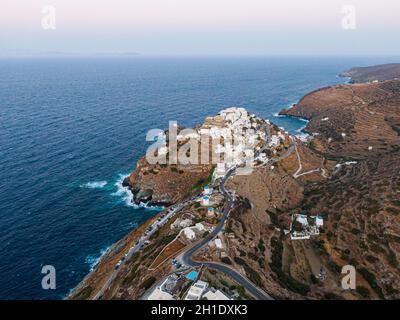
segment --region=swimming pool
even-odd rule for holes
[[[192,281],[196,279],[197,278],[197,274],[199,274],[195,271],[193,271],[189,272],[186,276],[186,278]]]

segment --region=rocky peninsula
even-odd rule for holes
[[[222,215],[229,204],[221,189],[221,181],[225,176],[218,165],[191,165],[149,164],[145,157],[140,160],[132,174],[124,180],[124,185],[132,190],[135,202],[146,202],[163,205],[167,208],[114,245],[95,268],[70,295],[70,299],[132,299],[149,298],[156,286],[169,277],[175,277],[182,286],[163,296],[173,299],[183,299],[190,285],[185,279],[186,272],[193,270],[228,296],[246,299],[253,295],[228,274],[208,267],[194,268],[182,265],[181,256],[223,222],[224,226],[219,235],[193,254],[193,260],[218,263],[248,278],[253,285],[277,299],[400,299],[399,257],[400,253],[400,117],[400,81],[393,79],[398,65],[363,69],[363,78],[354,70],[343,74],[356,77],[354,83],[370,77],[365,75],[379,71],[380,78],[367,83],[347,84],[319,89],[305,96],[293,108],[281,111],[282,115],[300,117],[310,120],[305,130],[310,135],[304,141],[290,135],[267,120],[251,115],[243,108],[231,108],[205,120],[204,124],[194,129],[227,128],[233,131],[240,126],[255,130],[256,136],[253,146],[256,151],[253,170],[247,175],[232,174],[224,185],[234,197],[234,203],[225,222]],[[341,268],[350,264],[357,269],[357,289],[344,291],[341,285]],[[313,233],[307,233],[303,224],[297,222],[296,217],[324,221],[317,229],[311,225]],[[205,201],[205,185],[211,190]],[[187,137],[182,137],[179,147],[183,147]],[[295,240],[298,234],[305,235],[302,240]],[[230,166],[238,168],[243,164],[239,162]]]

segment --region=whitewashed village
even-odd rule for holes
[[[142,299],[155,300],[174,300],[178,299],[191,300],[221,300],[242,299],[243,295],[235,288],[228,291],[211,284],[204,275],[207,271],[206,267],[192,267],[185,265],[182,259],[182,255],[185,250],[214,231],[222,217],[225,198],[220,189],[219,184],[227,173],[251,161],[250,167],[267,167],[274,171],[274,163],[294,152],[295,144],[292,137],[282,129],[272,125],[268,120],[264,120],[250,114],[243,108],[230,108],[220,112],[217,116],[207,118],[204,124],[195,133],[191,132],[185,135],[181,133],[177,136],[179,142],[184,142],[190,139],[200,139],[202,134],[208,134],[214,139],[222,137],[237,136],[243,133],[243,129],[252,130],[250,137],[245,141],[234,141],[232,145],[218,143],[214,151],[218,154],[226,154],[229,147],[234,156],[230,158],[223,158],[216,166],[209,185],[204,186],[202,194],[198,197],[193,199],[181,209],[179,215],[170,226],[171,230],[179,232],[176,238],[168,244],[156,259],[157,263],[152,264],[155,269],[162,263],[170,263],[176,271],[165,277],[146,292]],[[294,214],[291,220],[290,229],[284,231],[293,241],[310,239],[319,235],[319,228],[323,226],[323,218],[319,216],[307,216],[300,214]],[[223,226],[219,232],[206,244],[209,257],[216,256],[221,259],[227,256],[226,245],[234,235],[225,231]],[[175,246],[178,241],[181,245],[172,254],[165,256],[165,252],[170,248]],[[168,146],[160,147],[162,153],[168,153]],[[160,220],[153,226],[154,230],[160,227]],[[199,209],[203,209],[202,214],[198,215]],[[256,150],[252,153],[248,153],[247,150]]]

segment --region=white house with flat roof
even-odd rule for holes
[[[170,227],[172,229],[179,229],[191,226],[193,223],[191,219],[183,219],[183,220],[178,218],[178,219],[173,222]]]
[[[210,195],[212,192],[212,188],[211,188],[207,185],[205,186],[204,187],[203,194],[206,195]]]
[[[207,216],[209,217],[213,217],[215,216],[215,212],[213,207],[209,207],[207,211]]]
[[[219,290],[214,291],[210,290],[203,295],[203,298],[205,298],[208,300],[232,300],[222,292]]]
[[[303,225],[308,225],[308,223],[307,216],[305,215],[298,215],[296,216],[295,217],[297,222],[301,223]]]
[[[226,171],[226,167],[225,163],[221,162],[220,162],[218,163],[217,164],[217,168],[216,166],[215,174],[216,178],[221,177],[223,177],[224,176]]]
[[[175,300],[172,295],[168,293],[163,291],[159,288],[157,288],[148,296],[147,300]]]
[[[223,249],[223,247],[221,239],[218,238],[217,237],[214,241],[217,248],[219,249]]]
[[[294,214],[292,217],[292,222],[290,227],[291,231],[291,240],[303,240],[310,239],[311,236],[318,236],[320,233],[319,228],[323,227],[323,219],[320,215],[307,217],[306,215],[298,214]],[[293,230],[293,224],[294,220],[302,225],[302,231],[297,230]]]
[[[280,144],[280,140],[278,136],[274,135],[273,136],[272,134],[271,139],[269,143],[270,146],[278,146]]]
[[[316,216],[315,219],[315,223],[317,227],[322,227],[323,225],[323,218],[320,216]]]
[[[196,237],[195,232],[189,227],[187,227],[183,229],[183,231],[187,239],[192,240],[194,240]]]
[[[175,300],[171,294],[162,290],[163,285],[164,285],[169,281],[169,277],[167,277],[160,286],[157,286],[151,293],[147,298],[147,300]]]
[[[184,300],[200,300],[202,296],[207,289],[208,287],[208,283],[203,281],[199,280],[191,286]]]
[[[196,223],[195,226],[196,229],[200,231],[205,231],[207,230],[203,224],[201,223]]]

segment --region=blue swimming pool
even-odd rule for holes
[[[197,274],[199,274],[195,271],[193,271],[189,272],[186,276],[186,278],[192,281],[196,279],[197,278]]]

